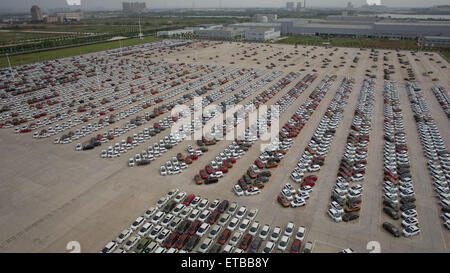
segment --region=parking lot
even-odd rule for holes
[[[378,50],[376,61],[370,49],[320,47],[249,43],[195,41],[191,44],[175,46],[156,44],[97,54],[97,62],[88,62],[88,68],[75,77],[79,82],[56,83],[55,88],[59,95],[52,98],[53,90],[48,90],[36,97],[46,97],[31,104],[19,104],[30,99],[30,95],[20,94],[4,98],[0,106],[16,104],[1,113],[0,145],[3,155],[0,160],[2,173],[0,203],[0,252],[69,252],[66,246],[69,241],[79,241],[82,252],[98,252],[172,189],[206,198],[211,202],[216,199],[237,202],[238,207],[258,208],[258,214],[252,221],[284,229],[289,220],[297,227],[304,225],[306,232],[302,247],[310,240],[314,252],[338,252],[349,247],[357,252],[370,252],[370,241],[377,241],[381,252],[450,252],[450,231],[443,226],[442,214],[417,127],[404,79],[413,72],[446,149],[450,141],[450,126],[444,105],[431,89],[437,85],[450,90],[450,68],[441,68],[447,62],[436,53]],[[260,144],[269,142],[257,138],[216,183],[197,185],[193,177],[234,141],[222,140],[213,145],[205,146],[208,150],[174,175],[161,175],[160,167],[179,153],[187,155],[186,146],[199,147],[195,140],[184,140],[180,137],[175,144],[145,165],[129,167],[129,159],[168,136],[174,123],[171,112],[167,107],[157,108],[168,103],[187,105],[191,110],[180,115],[193,116],[195,91],[211,83],[201,96],[209,96],[213,99],[202,102],[203,106],[222,102],[243,105],[258,101],[269,105],[279,101],[286,105],[279,117],[280,129],[286,124],[323,80],[334,75],[336,77],[325,92],[276,167],[268,169],[272,174],[258,194],[238,196],[232,188],[261,153]],[[420,233],[415,236],[394,238],[381,226],[386,220],[401,229],[401,221],[395,221],[383,212],[383,164],[385,104],[384,63],[392,64],[390,80],[396,82],[409,161]],[[373,81],[373,91],[370,115],[370,140],[364,148],[367,152],[363,180],[356,182],[363,186],[358,219],[348,222],[334,222],[327,213],[358,102],[365,81]],[[286,183],[292,184],[296,190],[301,186],[290,177],[346,76],[353,78],[352,89],[342,106],[342,112],[323,164],[317,172],[305,172],[305,176],[316,174],[317,180],[304,206],[284,207],[276,200]],[[79,56],[54,64],[55,71],[40,70],[39,77],[67,69],[73,74],[83,61]],[[282,88],[258,100],[258,96],[285,77],[291,72],[300,73]],[[291,100],[287,95],[308,73],[316,78]],[[48,135],[49,128],[75,117],[88,119]],[[31,127],[32,119],[41,120],[57,113],[62,115],[44,125]],[[28,119],[16,125],[6,126],[6,120]],[[26,118],[31,112],[42,113],[48,116]],[[285,251],[289,251],[296,235],[292,235]],[[96,67],[103,67],[98,76],[85,76],[97,72]],[[35,132],[40,134],[45,127],[44,137],[32,137]],[[146,136],[144,127],[156,133]],[[246,128],[250,125],[248,119],[241,120]],[[258,81],[266,77],[268,81],[259,86]],[[62,106],[51,112],[47,110],[55,105]],[[23,107],[23,114],[11,115]],[[160,126],[169,128],[156,130],[154,122]],[[21,132],[26,124],[33,129]],[[42,103],[41,109],[29,106]],[[206,233],[200,240],[199,246],[207,237]],[[94,55],[89,55],[84,60],[92,60]],[[98,94],[90,101],[89,94]],[[61,101],[48,103],[53,98]],[[79,142],[81,152],[75,149]],[[185,136],[194,133],[186,130]],[[230,99],[240,92],[241,96]],[[115,143],[121,143],[116,150]],[[447,191],[450,182],[447,177]]]

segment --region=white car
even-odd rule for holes
[[[162,230],[164,228],[160,225],[156,225],[152,230],[149,235],[148,237],[153,240],[157,239],[156,238]]]
[[[299,183],[302,181],[302,175],[301,175],[296,172],[292,172],[290,177],[294,182]]]
[[[146,219],[142,216],[139,216],[131,225],[131,229],[134,231],[138,229],[136,228],[138,228],[144,223],[144,219]]]
[[[302,198],[297,198],[297,195],[296,198],[292,201],[290,203],[291,207],[298,207],[305,206],[306,204],[305,200]]]
[[[336,222],[341,222],[342,220],[341,214],[337,212],[334,208],[329,208],[327,213],[328,213],[329,216]]]
[[[196,233],[197,235],[201,237],[205,234],[206,234],[206,233],[210,227],[210,224],[206,223],[203,223],[199,228]]]
[[[243,206],[241,206],[237,212],[235,216],[238,218],[243,218],[245,215],[247,211],[247,209],[245,205]]]
[[[249,220],[251,219],[247,219],[247,218],[243,220],[239,226],[239,231],[243,232],[243,233],[247,230],[249,226],[251,221]]]
[[[131,236],[128,240],[124,245],[124,249],[128,251],[130,251],[133,246],[136,245],[140,238],[139,236]]]
[[[160,169],[160,175],[162,176],[166,176],[167,175],[167,171],[165,166],[161,166]]]
[[[277,226],[273,229],[270,239],[270,241],[274,242],[278,241],[278,240],[280,237],[282,231],[280,227],[278,226]]]
[[[229,230],[234,231],[238,225],[240,221],[239,218],[234,217],[234,218],[231,219],[227,227]]]
[[[289,236],[289,237],[293,234],[295,226],[295,224],[291,221],[289,221],[286,226],[284,233],[284,235]]]
[[[251,220],[255,220],[254,219],[258,213],[259,210],[256,208],[254,208],[250,210],[247,215],[247,218]]]
[[[138,234],[139,236],[143,237],[149,232],[153,225],[152,223],[148,222],[146,223],[145,223],[139,231]]]
[[[230,245],[235,246],[237,245],[240,239],[243,235],[242,232],[238,231],[235,231],[230,237],[229,241],[228,242]]]
[[[259,194],[261,192],[258,188],[254,187],[250,187],[245,191],[245,195],[247,195],[247,196]]]
[[[241,187],[237,184],[236,183],[233,187],[233,189],[236,195],[241,196],[245,195],[244,194],[244,193]]]
[[[112,242],[108,242],[102,250],[101,253],[112,253],[117,247],[117,243],[114,241],[110,241]]]
[[[265,224],[262,228],[260,232],[259,237],[264,240],[267,238],[269,234],[271,229],[270,225],[266,224]]]
[[[213,240],[209,238],[207,238],[202,241],[204,242],[202,242],[197,250],[198,253],[206,253],[208,249],[209,249],[213,242]]]
[[[175,196],[174,201],[178,202],[178,203],[182,201],[186,195],[186,194],[185,192],[181,192],[179,193]]]
[[[258,221],[254,221],[249,230],[249,234],[253,236],[256,236],[256,234],[258,231],[260,225]]]
[[[283,235],[278,245],[278,249],[283,250],[283,251],[286,250],[287,246],[289,242],[290,237],[285,235]]]
[[[303,241],[303,240],[305,236],[305,228],[304,226],[300,226],[299,228],[298,226],[297,232],[295,236],[295,239],[297,239],[301,241]]]
[[[408,237],[416,235],[420,233],[420,231],[419,227],[415,226],[408,226],[407,228],[403,229],[402,234],[404,235],[402,236]]]
[[[219,224],[214,224],[211,228],[208,234],[208,237],[214,240],[221,231],[222,230],[222,226],[218,225]]]
[[[122,243],[131,235],[132,231],[131,229],[127,229],[123,230],[118,236],[117,235],[116,242],[120,244]]]
[[[275,245],[274,242],[270,241],[268,241],[262,251],[262,253],[271,253]]]
[[[134,159],[132,158],[130,158],[128,164],[129,167],[134,167],[135,165]]]
[[[161,211],[160,211],[156,213],[153,217],[151,221],[153,224],[157,224],[165,215],[165,213]]]

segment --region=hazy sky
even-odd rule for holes
[[[121,9],[121,3],[124,1],[135,2],[133,1],[146,2],[148,7],[153,8],[178,8],[193,7],[193,4],[196,8],[207,7],[218,7],[220,2],[223,7],[284,7],[287,0],[148,0],[150,1],[142,0],[80,0],[82,4],[83,9],[104,7],[110,9]],[[68,7],[66,0],[0,0],[0,11],[15,11],[19,10],[26,11],[33,5],[39,5],[42,9]],[[395,7],[425,7],[435,5],[449,4],[449,0],[430,0],[426,1],[420,0],[381,0],[382,4]],[[326,7],[326,6],[335,7],[343,7],[350,1],[356,6],[359,6],[367,1],[365,0],[307,0],[307,6]],[[301,0],[289,0],[296,2]]]

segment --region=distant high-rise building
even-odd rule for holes
[[[38,5],[33,5],[30,10],[31,12],[32,20],[35,21],[43,21],[43,16],[41,10]]]
[[[348,2],[347,5],[347,9],[349,10],[353,10],[354,8],[354,6],[352,2]]]
[[[124,13],[142,13],[146,11],[146,3],[144,2],[123,2],[122,4]]]
[[[290,11],[294,11],[295,9],[295,2],[287,2],[286,5],[286,9]]]

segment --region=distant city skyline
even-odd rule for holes
[[[217,0],[137,0],[139,2],[145,2],[147,7],[151,9],[178,8],[217,8],[220,6],[224,8],[266,7],[269,8],[284,8],[289,1],[281,0],[229,0],[225,1]],[[67,0],[16,0],[14,1],[2,1],[0,4],[0,12],[25,12],[30,10],[31,6],[38,5],[43,11],[58,8],[76,8],[79,6],[72,6],[68,5]],[[435,5],[442,5],[449,4],[449,0],[432,0],[428,1],[410,0],[381,0],[382,4],[391,7],[429,7]],[[105,10],[121,10],[123,0],[81,0],[81,4],[80,8],[84,10],[100,9]],[[307,1],[307,7],[345,7],[350,1],[356,8],[368,2],[380,2],[380,0],[316,0],[314,1]],[[126,0],[130,2],[135,2],[136,0]]]

